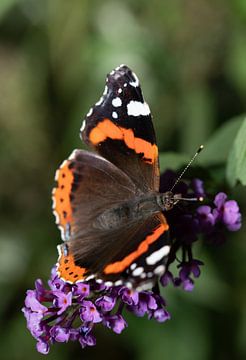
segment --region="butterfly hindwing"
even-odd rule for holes
[[[165,269],[165,260],[170,248],[168,237],[168,226],[163,216],[160,214],[147,219],[144,223],[135,223],[128,227],[123,227],[120,232],[116,229],[109,231],[99,231],[88,234],[91,242],[96,241],[97,245],[93,250],[92,246],[88,252],[81,251],[81,254],[75,259],[77,250],[73,247],[79,243],[83,250],[83,244],[85,237],[77,239],[77,243],[73,240],[61,246],[60,251],[60,256],[58,262],[58,272],[63,279],[72,283],[92,278],[100,279],[108,284],[126,284],[130,286],[136,287],[140,284],[147,281],[153,283],[157,276],[161,275]]]
[[[123,65],[114,70],[107,76],[105,90],[101,98],[89,112],[81,127],[81,135],[84,141],[101,155],[121,169],[129,176],[138,187],[145,191],[150,190],[159,190],[159,174],[158,151],[156,143],[156,139],[149,107],[144,100],[138,78],[127,66]]]

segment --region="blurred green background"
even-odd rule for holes
[[[193,154],[198,145],[205,143],[217,128],[233,117],[245,113],[246,87],[246,0],[138,0],[117,1],[55,0],[0,0],[0,158],[1,162],[0,181],[0,287],[0,358],[4,360],[41,359],[42,355],[36,353],[34,340],[26,329],[26,324],[21,311],[26,289],[33,288],[34,279],[40,277],[47,281],[51,267],[57,260],[56,246],[60,241],[51,210],[51,192],[55,170],[74,148],[82,146],[78,134],[82,118],[103,92],[105,75],[121,62],[129,65],[139,75],[145,96],[152,110],[160,150]],[[193,293],[184,293],[178,289],[169,289],[165,292],[172,315],[171,322],[163,324],[128,316],[129,328],[120,336],[103,329],[97,331],[98,346],[82,350],[78,344],[59,344],[52,348],[47,359],[131,359],[135,360],[160,359],[190,360],[231,359],[246,359],[245,226],[239,233],[233,234],[225,245],[219,248],[198,247],[196,254],[206,265]],[[232,195],[239,200],[243,212],[246,206],[242,187],[238,186]]]

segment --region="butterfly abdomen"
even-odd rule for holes
[[[118,205],[106,210],[100,215],[97,218],[94,224],[95,227],[106,230],[110,229],[114,229],[129,225],[137,221],[143,221],[151,216],[156,213],[160,212],[161,210],[157,200],[159,194],[151,193],[151,194],[140,196],[142,197],[137,197]]]

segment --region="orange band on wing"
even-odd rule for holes
[[[98,123],[96,127],[92,129],[89,135],[89,138],[92,144],[95,146],[104,141],[108,138],[115,140],[120,140],[124,141],[128,148],[133,149],[137,154],[144,153],[145,161],[152,163],[157,159],[158,153],[158,149],[156,145],[149,142],[143,139],[135,137],[132,129],[126,129],[122,127],[115,125],[112,121],[108,119],[104,119],[104,120]]]
[[[57,270],[58,276],[64,280],[65,281],[71,283],[75,283],[79,281],[81,281],[85,279],[86,271],[87,270],[76,265],[74,261],[74,257],[70,254],[69,254],[65,256],[60,246],[59,245],[61,253],[58,260],[57,266]]]
[[[56,216],[57,220],[56,222],[60,225],[65,229],[67,223],[71,224],[72,220],[72,210],[71,206],[70,197],[72,186],[74,178],[72,171],[68,168],[69,160],[66,160],[57,171],[55,179],[57,182],[57,187],[53,191],[53,211]]]
[[[151,235],[147,236],[139,245],[136,251],[135,251],[131,253],[122,260],[111,264],[106,266],[104,269],[104,273],[106,274],[119,273],[123,272],[128,266],[137,259],[137,258],[148,250],[150,244],[156,241],[164,232],[168,230],[169,226],[166,224],[160,224],[154,231]]]

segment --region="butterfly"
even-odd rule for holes
[[[116,285],[125,285],[131,288],[145,288],[152,287],[156,281],[165,271],[165,267],[170,249],[170,242],[168,234],[169,227],[163,212],[170,209],[177,200],[171,192],[159,194],[160,170],[156,138],[149,106],[144,100],[138,78],[128,66],[122,64],[107,75],[105,89],[99,101],[91,108],[81,126],[80,137],[94,152],[76,149],[56,172],[55,180],[57,184],[53,191],[53,211],[64,243],[58,246],[59,257],[57,264],[57,275],[69,284],[94,279],[98,282],[104,282],[107,286]]]

